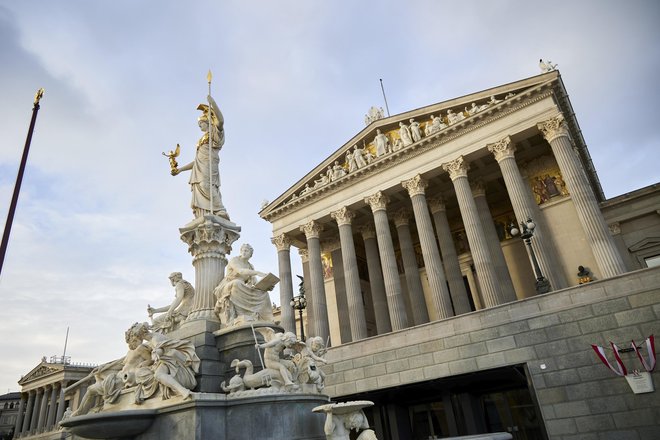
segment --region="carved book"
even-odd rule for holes
[[[271,291],[274,287],[280,280],[278,277],[271,273],[269,273],[254,285],[256,289],[264,291]]]

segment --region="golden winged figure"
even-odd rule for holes
[[[180,153],[180,146],[181,145],[177,144],[175,150],[168,153],[162,152],[164,156],[168,157],[171,169],[171,172],[174,176],[178,171],[178,162],[176,161],[176,157],[178,157]]]

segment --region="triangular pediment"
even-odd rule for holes
[[[637,252],[656,247],[660,246],[660,237],[648,237],[634,244],[629,247],[630,252]]]
[[[316,197],[336,191],[340,187],[353,183],[355,178],[382,170],[382,165],[393,160],[406,160],[406,155],[413,154],[423,148],[452,139],[510,111],[516,111],[513,107],[521,106],[543,92],[547,92],[560,82],[558,72],[555,71],[512,83],[492,88],[388,117],[374,120],[276,199],[268,205],[259,213],[262,218],[270,220],[290,211]],[[421,138],[411,144],[402,141],[399,134],[400,123],[411,124],[411,118],[417,123],[422,133]],[[387,143],[390,148],[384,155],[377,148],[376,137],[379,131],[388,138]],[[356,145],[362,152],[366,164],[351,167],[350,157],[355,151]]]
[[[57,373],[63,370],[63,366],[50,364],[46,362],[42,362],[34,368],[27,374],[20,379],[18,383],[21,385],[23,385],[32,381],[51,374]]]

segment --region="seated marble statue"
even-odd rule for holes
[[[236,325],[245,322],[259,321],[268,322],[274,322],[272,307],[268,291],[258,289],[255,285],[257,284],[257,277],[266,277],[268,274],[255,270],[249,260],[253,254],[253,248],[248,244],[242,244],[238,256],[231,258],[227,265],[224,277],[215,289],[214,293],[217,299],[215,310],[223,325],[228,326]]]
[[[168,399],[175,395],[179,395],[184,399],[190,398],[191,391],[197,384],[195,375],[199,370],[200,360],[195,351],[194,345],[190,341],[174,339],[157,332],[151,332],[148,323],[135,323],[126,333],[126,339],[134,344],[141,344],[146,341],[145,345],[151,350],[151,356],[149,361],[141,363],[140,367],[135,371],[133,380],[137,386],[134,397],[135,403],[140,404],[160,391],[161,399]]]
[[[169,277],[171,283],[175,290],[175,298],[170,305],[158,308],[154,308],[148,305],[147,309],[149,317],[152,319],[152,330],[160,332],[167,333],[176,329],[180,326],[181,322],[185,321],[191,308],[195,291],[192,285],[187,281],[183,279],[181,272],[173,272]],[[162,315],[155,317],[152,316],[156,313],[165,313]]]
[[[116,402],[122,389],[135,385],[135,374],[138,369],[151,361],[152,350],[140,340],[133,338],[130,330],[125,333],[125,339],[129,347],[129,351],[123,358],[98,366],[86,377],[70,386],[66,391],[73,389],[93,378],[96,382],[88,387],[77,409],[71,416],[85,415],[91,411],[100,411],[104,404],[111,404]]]

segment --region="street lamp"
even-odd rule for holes
[[[520,222],[521,229],[519,230],[513,221],[510,226],[510,235],[515,236],[519,235],[524,241],[528,249],[528,253],[533,267],[536,279],[535,285],[537,294],[548,293],[551,288],[549,281],[544,277],[542,273],[531,244],[531,240],[533,236],[536,225],[529,217],[526,222]]]
[[[303,277],[298,276],[301,280],[299,287],[299,296],[294,296],[290,302],[290,304],[293,308],[299,312],[300,328],[300,333],[301,341],[305,341],[304,327],[303,320],[303,311],[307,305],[307,301],[304,295],[304,284]]]

